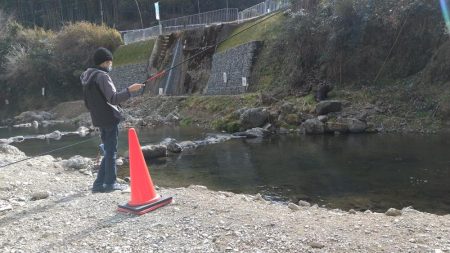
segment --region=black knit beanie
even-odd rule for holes
[[[106,61],[111,61],[113,60],[113,56],[111,52],[108,49],[101,47],[97,49],[94,54],[94,64],[98,66],[99,65]]]

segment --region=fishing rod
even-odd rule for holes
[[[155,80],[160,77],[164,75],[166,73],[180,66],[206,52],[212,48],[216,47],[225,42],[229,40],[258,25],[284,12],[281,10],[276,13],[270,15],[266,17],[246,28],[242,30],[237,33],[232,35],[213,45],[209,46],[197,53],[172,67],[169,67],[160,71],[155,74],[150,76],[147,80],[143,82],[144,86],[141,95],[143,95],[145,91],[146,84],[151,81]]]
[[[143,94],[145,90],[145,84],[158,78],[162,76],[169,71],[176,68],[193,59],[204,53],[214,47],[216,47],[228,40],[235,37],[252,28],[282,13],[283,13],[281,9],[279,12],[270,15],[264,18],[252,25],[235,34],[234,34],[223,40],[213,45],[207,47],[203,50],[197,53],[172,67],[167,68],[151,76],[144,82],[143,81],[144,86],[143,90],[141,94]],[[50,154],[57,151],[62,150],[82,144],[92,140],[92,139],[97,136],[93,136],[83,141],[79,142],[59,148],[33,156],[29,157],[13,162],[9,163],[5,165],[1,165],[0,168],[4,168],[16,164],[42,156]]]

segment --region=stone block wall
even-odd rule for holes
[[[205,94],[208,95],[232,95],[244,93],[246,92],[247,87],[243,86],[243,77],[247,79],[247,85],[252,84],[250,79],[251,75],[252,67],[259,50],[263,43],[259,41],[253,41],[230,49],[224,52],[215,54],[213,57],[212,67]],[[226,73],[226,83],[224,79],[224,73]]]
[[[115,85],[117,90],[119,91],[127,87],[132,84],[136,83],[140,83],[145,81],[147,76],[146,71],[147,63],[142,63],[138,64],[132,64],[114,67],[113,65],[113,70],[110,75]]]

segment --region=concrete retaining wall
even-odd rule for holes
[[[139,64],[133,64],[114,67],[110,75],[118,91],[129,86],[130,85],[136,83],[145,82],[147,75],[146,73],[147,63],[141,63]]]
[[[252,68],[256,57],[259,50],[263,43],[259,41],[254,41],[228,50],[222,53],[218,53],[213,56],[213,60],[211,73],[205,93],[208,95],[229,95],[240,94],[246,92],[248,86],[247,87],[243,85],[243,78],[246,78],[247,85],[251,85],[251,80],[250,80]]]

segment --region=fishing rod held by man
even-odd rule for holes
[[[81,76],[81,80],[83,87],[84,98],[85,104],[89,111],[92,119],[92,124],[100,129],[102,143],[104,144],[105,154],[103,159],[96,179],[93,185],[92,192],[108,192],[116,190],[122,190],[127,187],[116,182],[116,163],[118,136],[118,124],[124,119],[123,112],[120,107],[120,103],[124,102],[132,97],[132,93],[137,92],[145,86],[144,84],[135,83],[126,88],[118,92],[109,74],[112,69],[113,59],[112,53],[107,48],[98,48],[95,52],[93,56],[95,66],[86,70]]]

